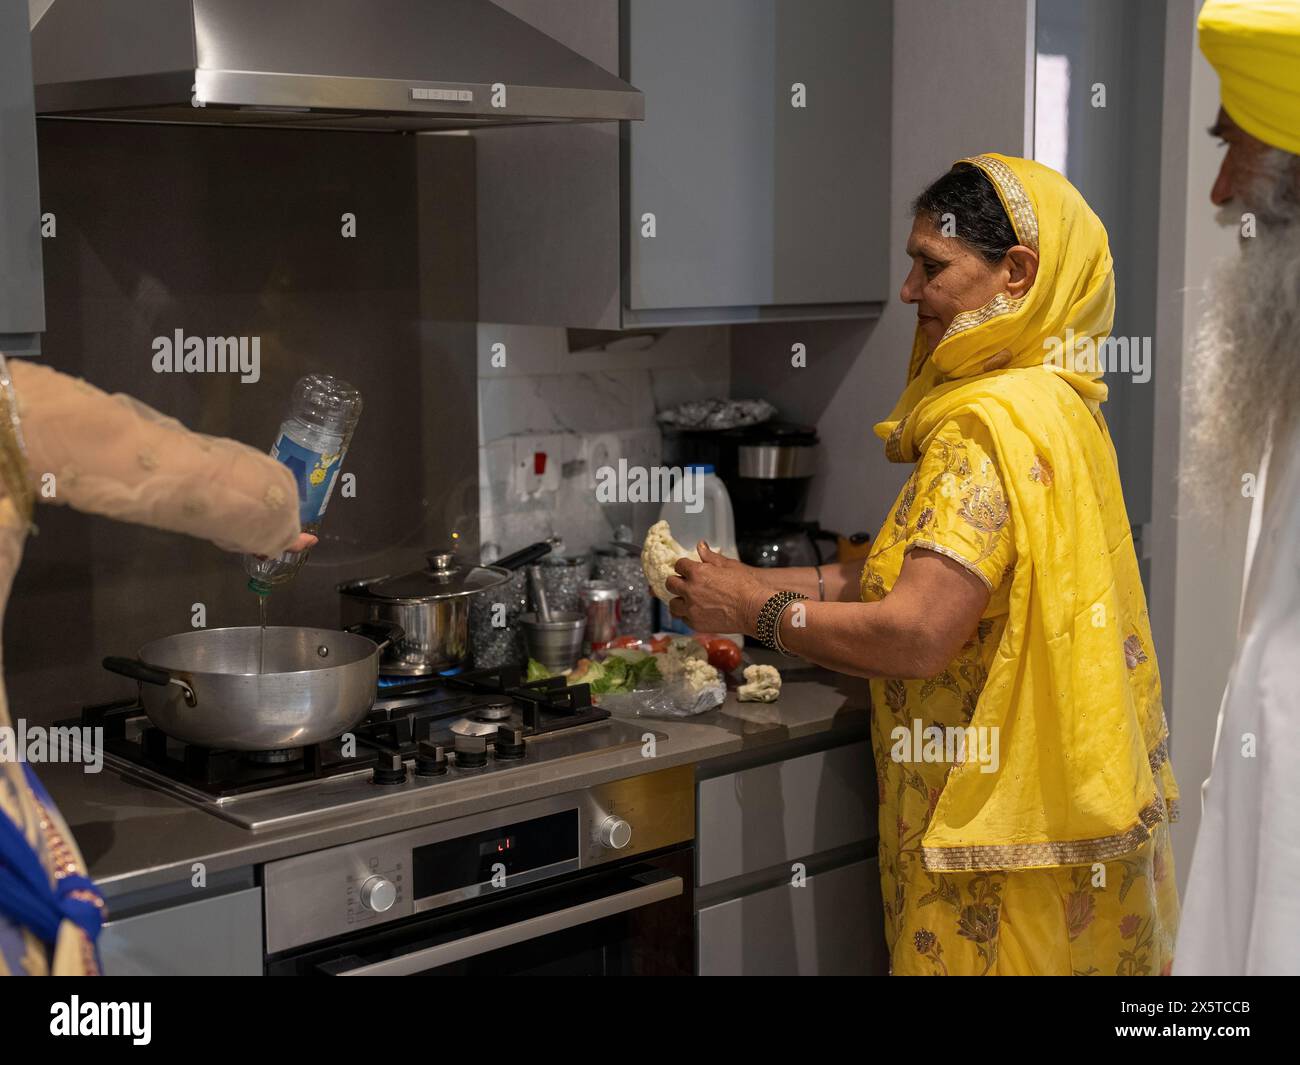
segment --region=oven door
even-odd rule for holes
[[[569,876],[534,887],[525,887],[430,914],[414,916],[376,930],[337,938],[268,959],[267,975],[397,976],[402,975],[691,975],[694,971],[693,900],[694,847],[684,846]]]

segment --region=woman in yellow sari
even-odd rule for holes
[[[1103,416],[1102,347],[1114,315],[1113,274],[1105,229],[1064,177],[1032,161],[988,154],[962,160],[918,198],[908,252],[913,264],[901,296],[919,312],[907,386],[889,418],[875,427],[891,460],[915,465],[866,561],[800,570],[757,571],[700,548],[702,562],[679,561],[672,610],[699,630],[744,631],[833,670],[872,677],[873,741],[879,786],[882,895],[894,974],[1158,974],[1170,971],[1178,914],[1168,824],[1178,813],[1157,664],[1114,451]]]

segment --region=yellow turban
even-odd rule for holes
[[[1200,48],[1220,76],[1222,105],[1230,117],[1245,131],[1265,143],[1300,155],[1300,0],[1206,0],[1198,19]]]

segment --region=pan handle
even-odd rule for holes
[[[378,651],[382,651],[390,645],[400,642],[405,635],[405,630],[396,623],[377,620],[365,620],[349,626],[343,631],[365,637],[376,643]]]
[[[529,563],[537,560],[550,553],[553,545],[546,541],[540,541],[496,561],[493,565],[510,570],[516,570]]]
[[[108,656],[103,659],[102,664],[105,669],[144,683],[148,683],[160,686],[175,684],[182,690],[187,707],[197,706],[197,699],[193,689],[188,682],[171,674],[167,670],[147,665],[139,660],[118,656]]]

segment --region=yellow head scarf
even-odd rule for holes
[[[970,726],[998,728],[1001,766],[992,774],[973,763],[952,768],[922,843],[922,862],[933,871],[1042,867],[1110,860],[1143,845],[1178,795],[1167,761],[1167,732],[1145,601],[1110,437],[1099,407],[1107,396],[1096,348],[1109,334],[1114,308],[1113,273],[1105,229],[1077,191],[1059,173],[1032,161],[986,153],[963,161],[979,168],[995,185],[1021,243],[1038,251],[1040,264],[1034,285],[1019,301],[1002,296],[956,317],[929,358],[918,330],[906,389],[890,418],[875,427],[894,461],[916,461],[945,422],[958,415],[975,416],[987,429],[994,444],[1013,527],[1017,553],[1004,634]]]
[[[1300,0],[1207,0],[1198,16],[1199,47],[1220,76],[1223,107],[1241,128],[1261,141],[1295,154],[1300,154]]]

